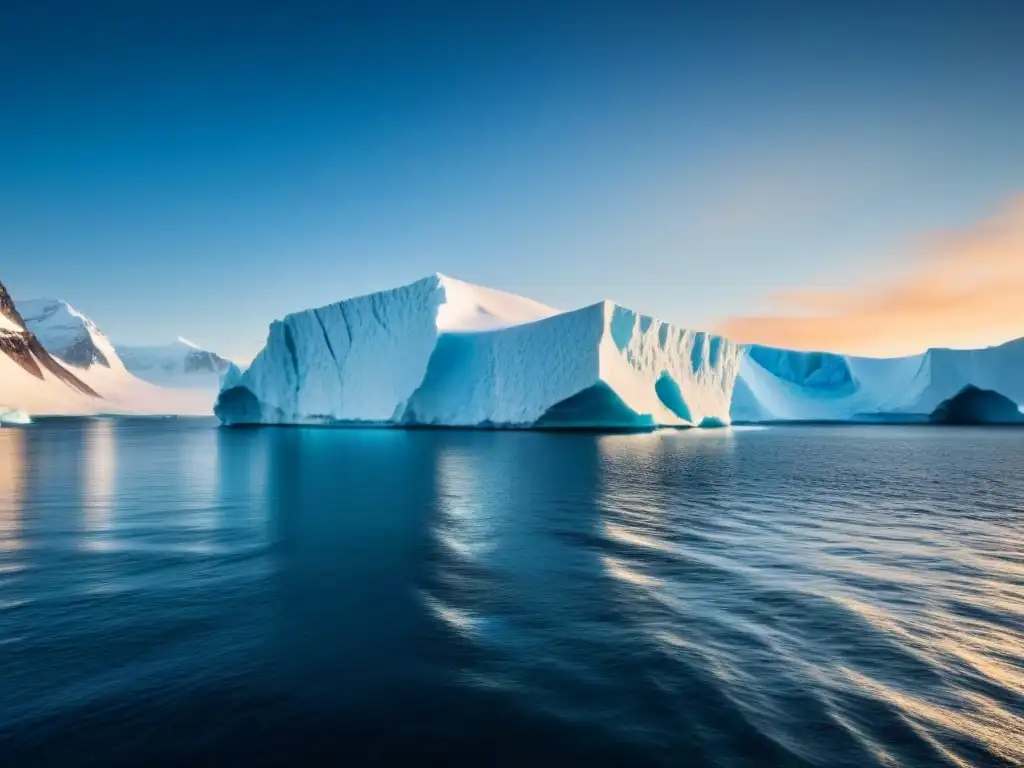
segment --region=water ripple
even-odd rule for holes
[[[173,423],[158,427],[129,421],[36,426],[0,437],[0,748],[15,764],[268,761],[276,753],[309,763],[338,762],[328,745],[343,741],[347,757],[430,762],[531,762],[751,766],[1024,766],[1024,504],[1024,432],[891,427],[770,429],[628,435],[301,430],[223,430]]]
[[[542,511],[496,505],[480,484],[497,472],[468,450],[460,455],[462,470],[477,477],[473,488],[446,477],[445,493],[476,525],[501,527],[514,514],[516,526],[559,541],[562,561],[540,565],[552,589],[566,590],[562,598],[525,591],[529,567],[482,556],[489,586],[517,604],[522,631],[483,657],[478,673],[488,680],[500,667],[509,685],[537,702],[565,697],[543,684],[565,653],[600,678],[613,663],[619,676],[589,691],[578,705],[597,720],[615,696],[676,699],[675,709],[647,713],[647,731],[676,744],[681,716],[725,765],[753,754],[813,765],[1024,764],[1024,634],[1021,565],[1024,537],[1019,506],[1024,484],[1014,476],[985,474],[992,486],[983,486],[961,466],[950,476],[939,476],[918,434],[876,431],[880,444],[853,442],[848,432],[823,430],[816,434],[793,430],[768,443],[739,433],[695,442],[683,434],[600,438],[593,472],[596,510]],[[715,737],[721,712],[730,712],[735,736],[744,732],[759,745],[751,752]],[[596,577],[579,592],[587,556],[612,586],[600,591]],[[718,707],[687,708],[687,691],[721,696]],[[457,530],[444,526],[447,545],[454,552],[471,544]],[[991,446],[1024,457],[1021,440]],[[439,587],[450,564],[444,555],[438,559]],[[495,606],[473,599],[482,617]],[[933,433],[953,443],[957,434]],[[821,440],[812,457],[803,450]]]

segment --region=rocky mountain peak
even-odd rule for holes
[[[21,327],[25,327],[24,321],[17,309],[12,298],[3,283],[0,281],[0,314]]]
[[[44,347],[35,334],[28,330],[23,318],[5,286],[0,282],[0,316],[17,326],[17,330],[1,330],[0,335],[0,353],[13,361],[31,376],[45,382],[47,374],[85,395],[99,397],[93,389],[57,362]]]

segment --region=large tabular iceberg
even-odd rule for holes
[[[651,428],[661,426],[716,426],[729,423],[729,409],[740,360],[739,348],[721,337],[680,329],[606,301],[569,312],[560,312],[527,299],[436,275],[409,285],[290,315],[271,326],[266,346],[244,373],[233,367],[225,375],[215,411],[224,424],[279,424],[354,423],[439,426]]]

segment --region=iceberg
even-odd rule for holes
[[[27,425],[33,423],[29,414],[18,409],[10,408],[0,405],[0,426],[11,425]]]
[[[290,315],[271,325],[266,345],[245,372],[232,365],[223,375],[215,412],[223,424],[356,424],[392,426],[643,429],[726,425],[741,356],[739,347],[722,337],[679,328],[607,301],[563,313],[532,300],[437,274],[405,286]]]
[[[967,387],[993,391],[1019,408],[1024,402],[1024,338],[998,346],[973,350],[933,349],[918,355],[894,358],[868,358],[827,353],[785,350],[753,345],[744,348],[730,413],[733,422],[754,423],[781,421],[865,421],[910,422],[927,421],[935,410]]]
[[[968,387],[989,391],[1024,411],[1024,339],[979,350],[932,349],[917,355],[885,359],[780,349],[756,345],[741,347],[722,337],[680,328],[606,300],[566,313],[518,296],[436,274],[408,285],[293,314],[271,325],[266,345],[246,371],[230,364],[221,374],[220,390],[214,410],[223,424],[337,424],[383,426],[639,429],[724,426],[733,423],[814,422],[929,422],[937,410]],[[975,408],[974,397],[954,402]]]

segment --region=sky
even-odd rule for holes
[[[1016,0],[826,3],[788,2],[403,2],[205,2],[148,0],[36,1],[6,5],[0,23],[0,277],[16,298],[62,297],[87,314],[117,343],[162,344],[180,335],[235,359],[248,360],[261,348],[269,322],[287,313],[403,283],[437,272],[523,294],[565,310],[607,298],[686,327],[722,330],[744,341],[893,355],[932,345],[981,345],[1024,335],[1024,312],[1015,307],[1024,256],[1024,4]]]

